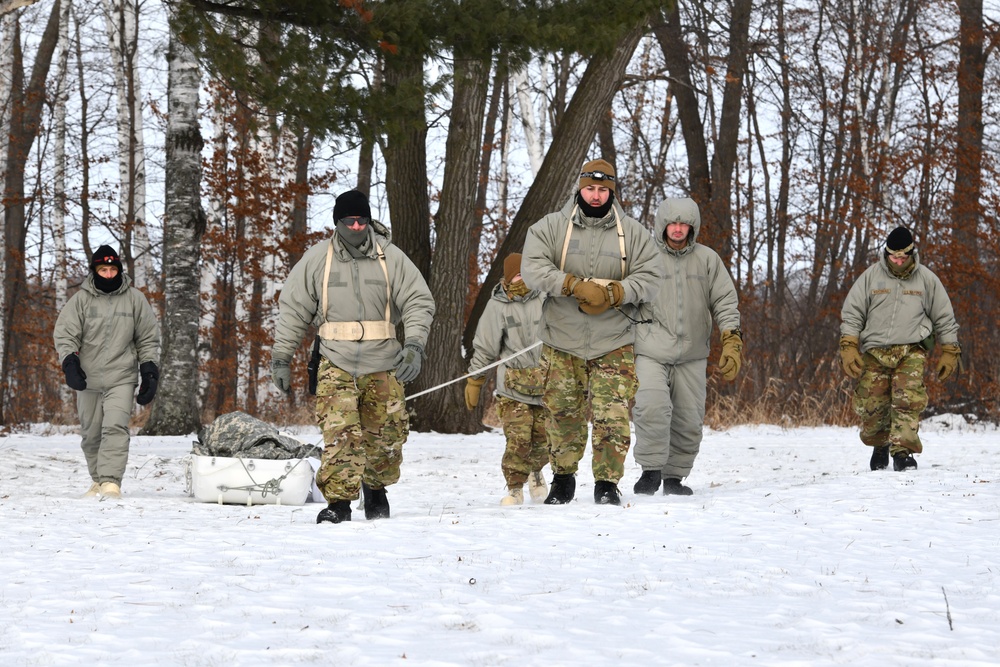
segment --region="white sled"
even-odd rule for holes
[[[220,504],[243,504],[249,506],[256,504],[303,505],[309,497],[313,483],[313,470],[308,459],[289,459],[281,460],[203,456],[190,454],[186,476],[188,494],[200,502],[216,502]]]

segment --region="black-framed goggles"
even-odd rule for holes
[[[371,218],[356,216],[349,216],[338,219],[336,222],[341,223],[349,227],[354,224],[357,223],[362,226],[366,226],[371,223]]]
[[[602,171],[592,171],[588,172],[583,172],[580,174],[580,178],[589,178],[598,181],[602,181],[606,180],[612,182],[616,182],[615,176]]]

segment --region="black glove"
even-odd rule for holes
[[[82,391],[86,389],[87,385],[86,380],[86,374],[82,369],[78,354],[75,352],[66,356],[62,362],[62,368],[64,372],[66,384],[71,388],[78,391]]]
[[[145,405],[151,402],[156,394],[158,383],[159,373],[158,368],[155,363],[151,361],[147,361],[140,365],[140,369],[141,382],[136,400],[137,404],[141,405]]]

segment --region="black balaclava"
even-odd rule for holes
[[[110,247],[102,244],[92,256],[90,267],[93,273],[94,285],[100,291],[106,293],[112,293],[120,289],[123,283],[123,266],[119,254]],[[118,271],[114,277],[109,279],[101,276],[97,273],[97,267],[101,265],[107,265],[116,267]]]
[[[361,247],[369,237],[368,226],[371,220],[371,212],[368,197],[363,193],[357,190],[351,190],[341,194],[336,200],[333,214],[337,232],[347,245],[357,249]],[[360,230],[350,230],[349,222],[344,219],[349,217],[358,217],[364,219],[364,227]]]
[[[605,204],[599,207],[593,207],[589,205],[578,190],[576,197],[578,204],[583,215],[590,218],[601,219],[608,215],[612,207],[615,196],[615,190],[610,190],[608,199]]]

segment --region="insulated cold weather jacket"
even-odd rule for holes
[[[652,358],[661,363],[676,364],[708,358],[714,318],[721,331],[733,330],[741,325],[735,286],[722,260],[715,251],[696,242],[701,223],[700,210],[692,199],[669,200],[658,209],[655,217],[653,239],[660,252],[664,275],[660,290],[653,301],[640,305],[641,319],[652,319],[653,323],[637,325],[634,353]],[[664,235],[667,225],[674,222],[691,224],[692,231],[686,246],[680,250],[674,250],[665,242]]]
[[[138,364],[148,361],[159,362],[160,329],[153,310],[143,293],[132,287],[130,277],[122,272],[122,284],[116,292],[106,293],[96,289],[92,272],[62,309],[55,324],[53,335],[56,351],[61,362],[69,354],[78,353],[81,367],[86,375],[87,390],[101,390],[129,383],[138,384]]]
[[[391,244],[388,229],[373,220],[368,226],[369,234],[365,255],[357,260],[346,250],[338,234],[309,248],[292,269],[283,287],[279,301],[279,313],[272,350],[272,359],[290,360],[311,325],[319,326],[325,322],[347,322],[385,320],[386,280],[376,252],[375,241],[383,248],[390,285],[392,324],[403,323],[405,341],[389,339],[355,341],[349,340],[322,340],[320,353],[337,367],[355,376],[390,370],[403,342],[417,342],[422,348],[426,343],[435,308],[433,297],[419,270],[399,248]],[[327,313],[321,313],[322,285],[328,246],[332,242],[334,249],[329,279]]]
[[[915,267],[904,279],[890,272],[885,256],[861,274],[850,290],[842,308],[841,335],[859,336],[861,353],[873,348],[904,344],[920,343],[933,332],[941,344],[958,344],[958,326],[949,296],[939,278],[930,270],[920,264],[916,251],[913,256]]]
[[[661,271],[656,249],[648,232],[639,222],[625,215],[617,200],[613,201],[613,210],[600,220],[584,217],[578,208],[575,193],[560,211],[550,213],[529,228],[522,255],[521,269],[523,280],[528,287],[547,293],[543,306],[541,339],[553,348],[590,360],[634,342],[635,337],[632,323],[617,309],[609,309],[599,315],[589,315],[581,311],[575,297],[560,295],[567,273],[585,279],[595,278],[619,281],[624,289],[623,304],[635,304],[653,299],[659,286]],[[625,246],[625,275],[621,269],[621,253],[616,227],[616,211],[621,220]],[[570,220],[572,227],[564,268],[559,267]],[[635,313],[634,307],[624,306],[625,312]]]
[[[488,365],[499,359],[507,357],[539,341],[543,299],[543,295],[535,289],[522,296],[511,298],[501,284],[497,284],[484,310],[477,327],[473,343],[474,352],[470,365],[470,372]],[[516,391],[506,385],[507,368],[525,369],[538,366],[541,354],[541,345],[515,357],[508,362],[500,364],[497,368],[496,394],[529,404],[541,405],[541,396],[529,396]]]

